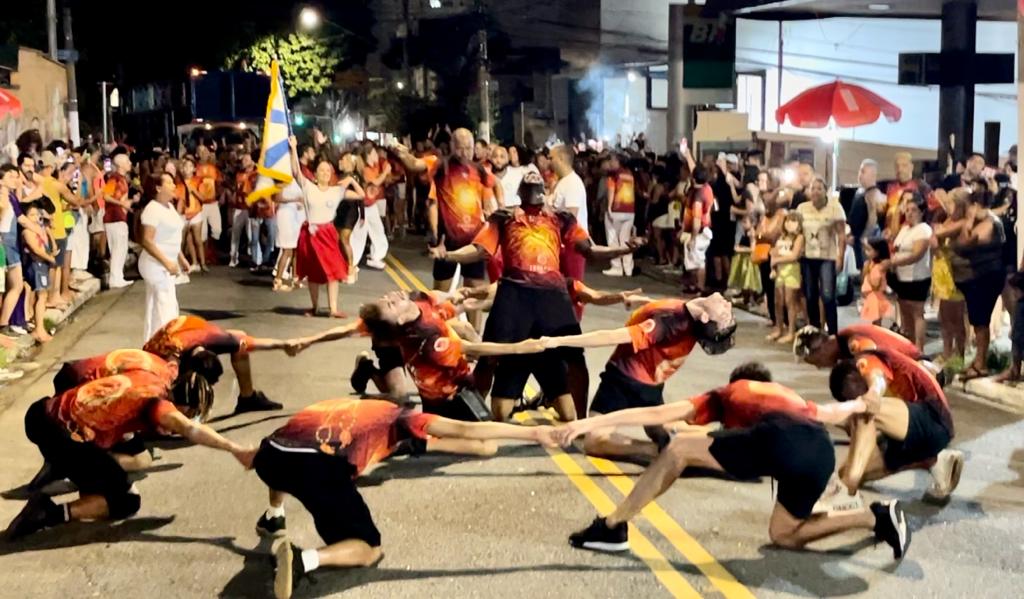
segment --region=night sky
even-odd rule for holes
[[[261,35],[294,30],[298,11],[310,2],[282,0],[175,0],[171,2],[143,2],[136,0],[57,0],[59,15],[63,5],[72,7],[75,45],[81,56],[77,71],[81,109],[85,121],[94,121],[99,109],[98,80],[133,82],[179,78],[191,65],[218,68],[224,55]],[[46,0],[8,0],[0,11],[0,43],[24,45],[46,51]],[[341,6],[341,2],[325,2],[320,5],[331,20],[344,22],[343,11],[332,11],[330,6]],[[63,47],[63,23],[58,21],[58,46]]]

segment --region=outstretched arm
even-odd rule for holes
[[[467,342],[463,342],[463,350],[467,355],[476,356],[489,356],[512,355],[539,353],[547,349],[541,339],[531,339],[515,343],[504,343],[482,342],[475,343]]]
[[[578,252],[584,256],[589,260],[609,260],[633,253],[644,244],[643,238],[637,238],[627,242],[625,246],[612,248],[607,246],[594,245],[589,239],[579,241],[575,246]]]
[[[864,401],[860,399],[850,401],[823,405],[818,405],[816,419],[824,424],[841,425],[845,423],[853,416],[866,412],[866,405]]]
[[[440,417],[436,417],[426,428],[427,433],[433,436],[441,438],[455,438],[485,440],[519,440],[536,442],[551,447],[557,446],[553,438],[554,428],[549,426],[524,426],[493,422],[463,422]]]
[[[632,342],[632,337],[628,328],[624,328],[596,331],[578,335],[554,337],[542,337],[541,341],[546,348],[572,347],[587,348],[613,346]]]
[[[562,445],[567,445],[577,438],[596,429],[629,426],[657,426],[683,420],[693,415],[694,409],[692,401],[681,401],[654,407],[633,408],[574,421],[558,427],[556,435]]]
[[[487,255],[486,251],[482,248],[474,244],[467,245],[457,250],[448,251],[444,248],[443,237],[438,246],[429,248],[430,256],[435,259],[439,259],[461,264],[466,264],[478,262],[485,259]]]
[[[332,328],[321,333],[292,340],[285,340],[285,347],[298,345],[300,349],[304,349],[309,346],[314,344],[338,340],[362,334],[359,321],[346,324]]]
[[[389,148],[402,164],[405,169],[411,173],[417,173],[425,171],[427,168],[426,162],[415,156],[403,145],[396,143]]]
[[[619,303],[628,304],[632,298],[638,298],[643,289],[638,288],[631,290],[619,292],[608,292],[597,290],[581,284],[581,286],[577,293],[580,301],[585,304],[590,304],[602,306],[614,305]]]
[[[252,468],[252,460],[255,454],[255,448],[241,446],[222,436],[207,425],[192,421],[176,410],[162,415],[159,419],[159,426],[168,431],[178,434],[196,444],[224,451],[229,452],[247,469]]]

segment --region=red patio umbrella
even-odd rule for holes
[[[0,89],[0,119],[9,114],[16,116],[20,115],[22,111],[22,105],[19,99],[10,92],[2,89]]]
[[[889,122],[899,121],[902,114],[901,109],[868,89],[837,80],[830,83],[806,90],[776,110],[776,119],[781,125],[788,117],[792,125],[803,128],[820,128],[828,126],[831,118],[838,127],[854,127],[874,123],[883,114]]]
[[[902,115],[901,109],[873,92],[860,86],[842,82],[838,79],[833,82],[806,90],[776,110],[776,121],[781,124],[788,118],[792,125],[801,128],[821,128],[835,126],[850,128],[873,123],[882,115],[890,122],[898,121]],[[832,177],[832,189],[838,188],[838,138],[833,138]]]

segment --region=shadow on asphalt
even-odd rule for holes
[[[183,536],[164,536],[151,533],[173,522],[174,516],[169,517],[146,517],[130,519],[115,523],[105,522],[76,522],[44,530],[16,541],[7,541],[0,543],[0,556],[30,551],[42,551],[94,544],[104,544],[125,542],[178,543],[198,543],[226,549],[247,558],[251,552],[235,546],[234,537],[212,537],[206,538]]]
[[[230,311],[206,309],[191,309],[187,308],[182,311],[184,311],[202,318],[208,321],[212,321],[234,319],[240,318],[244,315],[238,312]]]
[[[624,556],[636,565],[608,565],[552,564],[499,568],[448,569],[349,568],[324,569],[316,571],[307,582],[300,582],[295,597],[327,597],[373,583],[441,578],[484,577],[505,574],[525,574],[541,572],[578,573],[601,571],[642,572],[648,568],[639,559],[632,556]],[[221,598],[246,598],[272,595],[274,563],[269,553],[269,542],[263,540],[254,550],[241,552],[245,556],[243,568],[225,586],[219,594]]]
[[[46,485],[37,491],[29,490],[29,483],[1,492],[0,497],[7,500],[16,500],[27,501],[32,495],[39,493],[51,497],[78,492],[77,486],[68,479],[59,479]],[[129,480],[133,483],[143,480],[150,474],[172,471],[180,468],[184,465],[180,463],[165,463],[127,473]]]
[[[758,548],[762,556],[758,559],[741,559],[723,560],[719,563],[746,586],[754,590],[785,590],[791,593],[795,591],[788,586],[798,587],[806,596],[821,597],[841,597],[868,592],[869,585],[867,581],[851,573],[842,566],[857,562],[850,560],[856,553],[877,544],[873,538],[867,538],[855,543],[827,551],[803,550],[788,550],[769,545]],[[696,576],[704,576],[696,564],[674,562],[675,567],[684,573]]]

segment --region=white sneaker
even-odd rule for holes
[[[231,269],[232,268],[238,267],[239,263],[237,256],[233,256],[230,260],[228,265]]]
[[[603,270],[601,274],[612,277],[621,277],[625,275],[621,270],[613,268],[608,268],[610,269]]]
[[[134,284],[134,281],[126,281],[119,283],[113,283],[109,284],[109,289],[119,289],[128,287]]]
[[[384,262],[371,260],[367,259],[366,266],[369,268],[377,270],[383,270],[386,266]]]
[[[859,491],[855,495],[850,495],[847,488],[835,473],[833,474],[825,490],[812,509],[812,514],[830,513],[856,511],[864,509],[866,505]]]
[[[189,269],[189,274],[195,273],[201,271],[200,266],[196,264],[192,264]]]
[[[936,463],[929,469],[934,481],[926,493],[926,497],[933,500],[942,501],[948,499],[959,483],[964,463],[964,456],[962,451],[945,449],[938,454]]]

